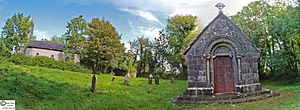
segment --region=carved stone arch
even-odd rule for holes
[[[232,54],[231,50],[226,47],[222,47],[224,46],[218,48],[214,51],[213,52],[213,56],[231,56]]]
[[[214,72],[213,67],[214,69],[213,61],[216,56],[222,56],[226,55],[231,57],[231,60],[233,64],[233,71],[235,85],[236,84],[240,83],[240,60],[242,51],[242,47],[236,40],[228,38],[229,37],[218,37],[216,38],[211,40],[205,45],[206,47],[204,51],[204,52],[207,56],[206,55],[207,62],[208,80],[209,83],[214,84]],[[215,55],[219,53],[217,52],[221,53],[219,55]]]
[[[233,49],[233,46],[229,44],[223,43],[219,43],[221,44],[217,44],[213,47],[212,48],[211,53],[210,53],[213,57],[213,58],[217,56],[228,56],[233,57],[231,56],[235,55],[235,49]]]
[[[228,44],[232,46],[238,56],[243,53],[242,45],[241,45],[239,41],[238,43],[238,40],[230,38],[231,37],[216,37],[212,39],[205,44],[204,47],[206,47],[203,51],[203,53],[208,54],[206,55],[211,54],[211,52],[213,48],[214,47],[219,44]]]

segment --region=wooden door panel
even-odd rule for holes
[[[234,84],[232,62],[230,57],[216,57],[214,60],[213,64],[214,66],[214,77],[215,91],[216,93],[229,92],[233,92],[235,91]]]
[[[223,64],[222,59],[218,58],[214,60],[214,75],[215,87],[215,91],[216,93],[221,92],[223,92],[225,87],[223,86],[225,86],[224,83],[224,79],[223,79],[224,77],[222,73],[225,73],[223,71],[225,70],[221,68],[223,67],[222,66]]]

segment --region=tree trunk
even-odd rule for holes
[[[293,71],[297,72],[298,71],[297,62],[297,56],[295,50],[294,42],[295,41],[291,40],[291,45],[292,49],[291,47],[292,51],[292,57],[294,57],[290,60],[292,60],[292,64],[293,68],[292,66]]]
[[[140,45],[140,59],[138,72],[137,76],[139,77],[142,76],[142,72],[141,74],[142,70],[142,66],[143,52],[143,47],[144,46]]]
[[[92,74],[96,74],[97,72],[96,68],[96,64],[93,64],[92,70]]]

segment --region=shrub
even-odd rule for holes
[[[7,59],[6,60],[15,64],[20,65],[37,66],[50,68],[57,69],[72,71],[77,72],[79,72],[86,73],[91,71],[86,67],[76,63],[70,62],[61,61],[57,61],[51,58],[43,56],[37,56],[35,57],[31,56],[27,56],[20,54],[15,54],[13,55]]]
[[[270,79],[277,82],[284,83],[292,84],[295,83],[299,83],[300,81],[299,82],[300,78],[300,73],[297,71],[293,71],[288,69],[284,69],[286,70],[279,71],[272,77]]]

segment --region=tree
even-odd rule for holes
[[[86,39],[85,35],[86,37],[87,22],[84,20],[82,15],[81,15],[78,17],[74,18],[69,22],[68,23],[66,27],[67,27],[67,30],[63,36],[66,40],[66,45],[67,49],[65,51],[66,53],[70,53],[72,56],[72,58],[74,58],[74,54],[78,51],[82,51],[83,49],[83,45],[86,40]]]
[[[277,15],[274,16],[278,19],[273,19],[270,24],[270,28],[272,29],[270,33],[273,38],[274,40],[275,38],[275,45],[278,44],[278,46],[279,50],[274,52],[274,57],[278,56],[280,56],[282,60],[276,61],[272,63],[277,65],[272,66],[279,66],[278,64],[281,64],[282,62],[286,62],[285,67],[293,71],[297,72],[298,70],[298,65],[300,62],[300,57],[296,55],[299,55],[300,48],[300,43],[299,39],[300,35],[300,15],[299,10],[300,12],[300,8],[299,6],[297,7],[289,6],[283,3],[279,2],[275,4],[273,9],[275,9],[279,11]],[[277,60],[278,57],[275,59]]]
[[[34,35],[30,37],[30,40],[35,40],[33,41],[37,40],[37,36]]]
[[[131,48],[131,52],[135,53],[133,64],[136,64],[137,69],[138,68],[137,72],[137,76],[139,77],[142,76],[142,73],[151,72],[154,70],[154,64],[152,54],[152,44],[150,40],[146,38],[142,37],[138,38],[136,38],[138,39],[131,42],[130,41]]]
[[[30,38],[32,35],[34,25],[31,17],[29,16],[24,16],[23,13],[17,13],[19,14],[14,14],[12,17],[7,19],[4,27],[1,33],[1,46],[6,46],[1,49],[2,50],[10,53],[13,51],[19,52],[23,47],[24,48],[28,45]]]
[[[114,70],[115,75],[123,75],[127,73],[134,74],[132,73],[136,73],[136,70],[133,64],[133,60],[134,54],[129,51],[127,53],[126,51],[119,62],[117,67],[111,69],[115,69]]]
[[[53,42],[60,43],[64,44],[65,43],[65,39],[64,36],[60,37],[59,37],[55,35],[51,37],[50,36],[50,41]]]
[[[168,47],[169,51],[167,57],[169,63],[171,64],[173,71],[178,71],[183,74],[187,74],[187,67],[185,63],[185,60],[183,56],[183,53],[187,47],[196,36],[192,36],[190,35],[193,30],[195,30],[195,29],[197,25],[196,21],[197,17],[195,16],[190,15],[182,16],[177,15],[168,19],[168,23],[165,29],[165,33],[167,36],[168,44],[169,46]]]
[[[11,50],[11,44],[8,42],[9,41],[3,38],[0,38],[0,54],[1,56],[5,56],[5,57],[10,55],[11,53],[12,48]]]
[[[154,51],[154,60],[155,64],[156,72],[160,73],[164,73],[166,69],[165,65],[167,64],[167,54],[169,50],[168,49],[168,41],[166,37],[166,33],[165,35],[164,30],[163,30],[159,32],[160,36],[157,38],[155,38],[154,43],[153,49]]]
[[[299,5],[286,0],[277,0],[271,5],[265,1],[258,1],[252,2],[245,7],[239,12],[235,15],[230,17],[250,38],[256,45],[260,50],[261,54],[259,61],[259,72],[262,77],[267,76],[277,76],[281,77],[280,74],[286,74],[283,76],[289,76],[289,74],[293,73],[297,73],[299,61],[300,57],[296,55],[298,55],[300,45],[299,38],[300,31],[299,16]],[[294,77],[296,75],[290,75]]]
[[[137,60],[139,52],[139,43],[138,45],[139,42],[138,41],[134,39],[133,41],[129,41],[130,46],[130,50],[129,50],[132,54],[133,52],[134,57],[133,58],[133,65],[136,65]]]
[[[86,59],[91,63],[92,73],[95,74],[100,70],[105,73],[108,67],[114,65],[118,66],[117,65],[121,59],[123,54],[124,54],[124,47],[122,43],[121,45],[120,37],[116,30],[109,21],[102,19],[95,18],[89,23],[88,27],[87,34],[90,38],[90,40],[85,43],[84,46],[84,50],[82,54],[83,54]]]

